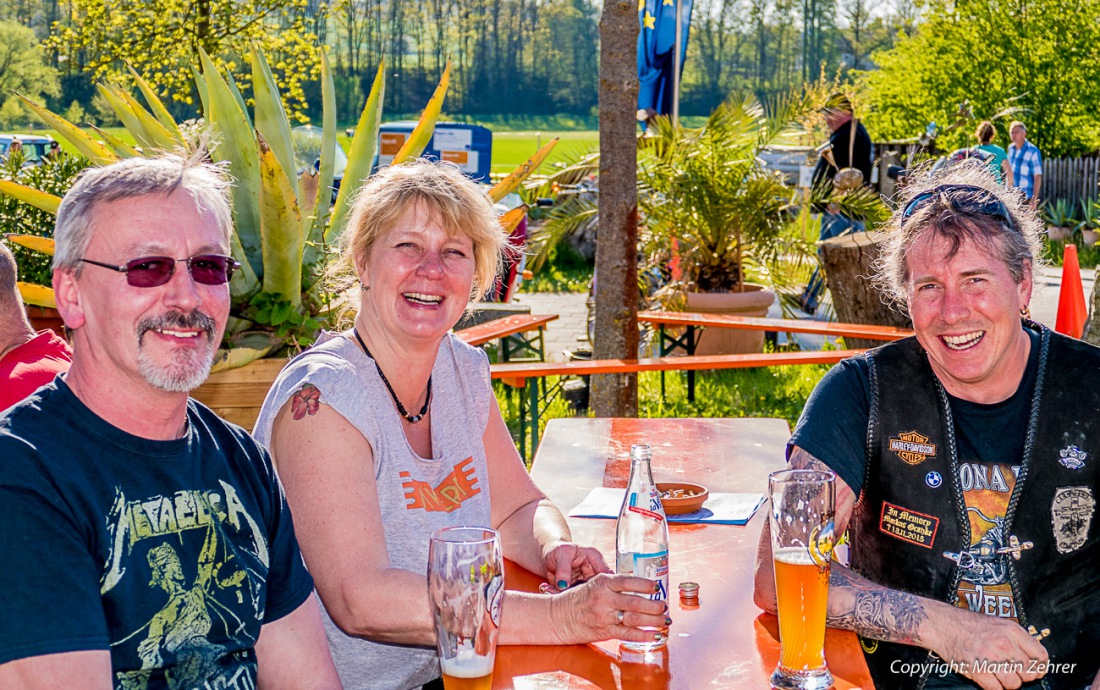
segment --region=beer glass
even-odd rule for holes
[[[823,690],[832,686],[833,679],[826,666],[823,653],[829,576],[829,565],[834,544],[835,476],[832,472],[809,470],[785,470],[769,475],[769,490],[771,502],[770,524],[780,632],[780,662],[770,679],[772,686],[784,690]]]
[[[497,532],[489,528],[453,527],[436,530],[430,537],[428,573],[429,596],[433,612],[445,690],[491,690],[504,581],[501,546]]]

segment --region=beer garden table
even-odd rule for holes
[[[670,614],[673,619],[667,650],[652,655],[648,663],[636,663],[638,657],[620,657],[618,642],[556,647],[509,646],[498,649],[493,681],[493,689],[540,690],[690,690],[709,688],[768,689],[768,678],[778,662],[779,651],[777,618],[756,608],[752,598],[756,548],[769,505],[765,502],[746,526],[685,524],[670,525]],[[566,514],[596,487],[625,487],[629,472],[629,451],[631,443],[648,442],[653,448],[652,470],[656,481],[688,481],[704,485],[712,492],[767,492],[767,474],[785,466],[784,449],[790,433],[786,421],[777,419],[609,419],[563,418],[549,421],[531,471],[535,482]],[[826,660],[836,680],[836,690],[873,687],[855,634],[829,629],[826,635]],[[615,520],[568,518],[575,541],[597,547],[610,565],[614,563]],[[506,587],[535,592],[543,580],[510,562],[506,563]],[[685,580],[700,583],[698,608],[686,608],[680,602],[677,585]]]

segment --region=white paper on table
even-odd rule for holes
[[[702,508],[694,513],[667,516],[669,523],[695,523],[745,525],[766,498],[761,493],[711,493],[708,496]],[[570,517],[606,518],[617,519],[625,494],[625,489],[617,488],[598,487],[591,490],[584,500],[569,512]]]

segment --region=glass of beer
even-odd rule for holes
[[[490,528],[453,527],[436,530],[430,537],[428,573],[429,596],[433,611],[444,686],[447,690],[491,690],[504,581],[502,553],[498,533]]]
[[[770,679],[772,686],[784,690],[823,690],[834,685],[824,659],[824,642],[830,562],[834,543],[835,475],[831,472],[811,470],[785,470],[769,475],[771,507],[770,522],[780,635],[780,662]]]

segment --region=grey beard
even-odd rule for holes
[[[136,327],[139,346],[137,357],[140,375],[148,383],[158,389],[175,393],[186,393],[201,385],[206,379],[212,366],[215,353],[213,341],[217,325],[213,318],[198,310],[194,310],[188,316],[178,312],[170,312],[161,316],[142,319]],[[144,336],[147,331],[158,329],[183,329],[200,328],[204,330],[206,338],[206,347],[200,351],[180,350],[173,353],[169,364],[163,365],[154,362],[144,350]]]

